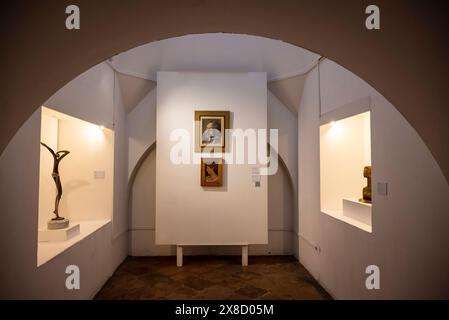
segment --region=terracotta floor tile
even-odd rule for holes
[[[244,299],[325,299],[331,298],[326,292],[294,257],[288,256],[249,256],[249,267],[242,267],[240,257],[234,256],[189,256],[184,258],[184,266],[180,268],[176,267],[176,257],[128,257],[106,283],[95,298],[100,299],[211,299],[215,300]]]

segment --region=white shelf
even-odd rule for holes
[[[82,221],[74,221],[70,223],[75,224],[80,224],[80,233],[77,235],[65,241],[51,242],[38,242],[37,259],[37,266],[39,267],[49,261],[85,238],[107,224],[111,221],[110,219],[108,220]]]
[[[70,223],[68,227],[62,229],[58,229],[50,230],[46,228],[38,230],[38,242],[49,242],[62,241],[66,241],[74,237],[80,233],[80,227],[79,223]]]
[[[329,210],[323,210],[322,208],[322,213],[326,214],[334,218],[344,222],[360,229],[367,232],[372,233],[372,226],[361,221],[350,217],[343,214],[343,211]]]
[[[343,215],[349,218],[351,218],[361,222],[368,225],[371,225],[371,204],[361,202],[355,199],[343,199]]]

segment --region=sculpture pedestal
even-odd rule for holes
[[[343,215],[350,218],[354,219],[363,223],[371,226],[371,204],[361,202],[354,199],[343,199]]]
[[[80,232],[80,224],[78,223],[76,224],[70,225],[66,228],[60,229],[40,229],[38,232],[38,241],[40,242],[63,241],[65,241],[79,234]]]
[[[64,218],[65,219],[57,220],[49,220],[47,224],[47,228],[50,230],[63,229],[69,227],[69,220]]]

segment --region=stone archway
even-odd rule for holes
[[[364,79],[386,97],[404,116],[418,132],[435,157],[447,179],[449,178],[449,150],[446,145],[449,134],[449,127],[445,124],[449,116],[449,110],[446,105],[449,98],[449,90],[445,87],[449,73],[447,58],[449,46],[445,38],[449,28],[444,11],[437,6],[426,6],[408,1],[378,1],[381,11],[381,31],[366,30],[364,23],[366,2],[353,0],[344,2],[319,0],[288,1],[232,0],[199,1],[195,0],[169,1],[146,1],[108,2],[81,0],[77,3],[81,11],[81,30],[66,30],[64,25],[66,1],[50,2],[22,1],[2,10],[1,24],[4,31],[2,58],[0,149],[2,153],[13,135],[35,109],[66,83],[87,69],[113,55],[148,42],[192,33],[221,32],[249,34],[282,40],[308,49],[335,61]]]

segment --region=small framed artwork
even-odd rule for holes
[[[220,151],[224,152],[226,146],[225,135],[226,129],[229,129],[229,121],[230,111],[195,111],[195,120],[196,136],[195,138],[196,152],[200,152],[205,149],[210,152],[216,151]]]
[[[223,182],[223,160],[220,158],[201,158],[201,186],[206,187],[213,187],[222,186]]]

